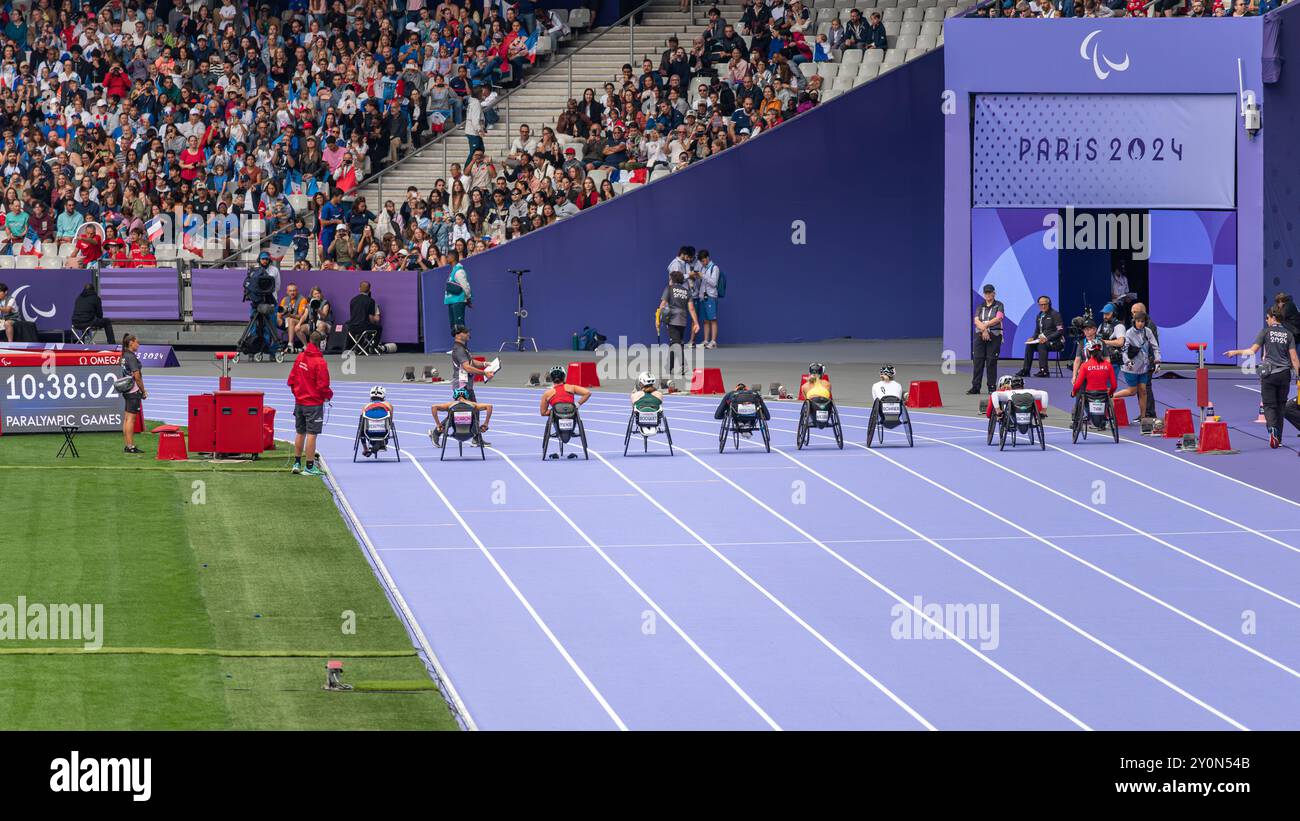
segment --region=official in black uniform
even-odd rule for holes
[[[987,383],[989,392],[993,393],[996,389],[998,359],[1003,337],[1002,323],[1005,312],[1004,305],[996,299],[995,287],[991,284],[986,284],[983,288],[984,302],[978,308],[973,319],[974,331],[972,349],[973,375],[971,389],[966,393],[973,395],[980,393],[981,372],[983,372]]]
[[[1035,334],[1026,344],[1022,369],[1016,375],[1020,377],[1029,376],[1033,356],[1036,350],[1039,360],[1039,371],[1034,375],[1041,378],[1050,376],[1048,368],[1048,351],[1062,351],[1064,347],[1064,332],[1063,321],[1060,313],[1053,309],[1050,297],[1044,295],[1037,298],[1040,311],[1035,320]]]
[[[1280,447],[1282,434],[1282,422],[1284,414],[1298,427],[1297,418],[1291,415],[1287,400],[1291,383],[1300,372],[1300,361],[1297,357],[1295,338],[1282,323],[1286,315],[1284,309],[1275,305],[1269,309],[1266,315],[1266,324],[1249,348],[1226,351],[1225,356],[1249,356],[1261,351],[1258,368],[1264,413],[1270,436],[1270,448]]]

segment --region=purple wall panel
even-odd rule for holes
[[[721,302],[719,315],[721,344],[775,342],[836,337],[887,338],[935,336],[941,328],[934,301],[940,296],[942,155],[942,53],[940,49],[843,95],[742,146],[569,219],[467,260],[475,306],[466,317],[479,347],[486,350],[515,337],[515,279],[506,269],[527,267],[525,331],[543,347],[567,347],[572,333],[590,324],[612,339],[624,334],[636,343],[654,340],[653,314],[666,281],[666,267],[681,244],[709,249],[728,277],[728,294]],[[424,275],[425,350],[444,351],[449,341],[447,313],[442,303],[445,269]]]
[[[180,320],[180,284],[178,272],[173,268],[136,268],[122,269],[106,268],[99,272],[100,293],[106,318],[117,320],[128,319],[137,320]]]

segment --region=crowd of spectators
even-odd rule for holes
[[[154,235],[148,228],[159,214],[179,215],[185,238],[235,233],[238,221],[259,218],[279,237],[320,229],[317,216],[330,200],[351,194],[362,180],[464,116],[464,102],[476,89],[516,85],[534,58],[535,37],[553,29],[553,17],[529,0],[472,6],[469,0],[265,0],[248,4],[228,0],[7,0],[0,9],[0,161],[4,174],[0,253],[44,255],[53,252],[81,263],[97,247],[109,262],[148,256]],[[85,222],[101,225],[94,242],[75,247]],[[402,236],[407,247],[419,246],[415,236]]]
[[[1120,17],[1242,17],[1263,15],[1280,7],[1286,0],[1153,0],[1056,0],[997,0],[976,10],[974,16],[998,18]]]

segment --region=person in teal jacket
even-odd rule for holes
[[[445,287],[444,302],[447,306],[451,328],[465,324],[465,308],[473,304],[470,285],[466,271],[457,252],[453,249],[443,254],[442,265],[451,265],[451,270]]]

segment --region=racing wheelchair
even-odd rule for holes
[[[627,456],[631,440],[634,433],[639,434],[643,440],[643,452],[648,452],[648,444],[652,436],[662,433],[665,437],[670,456],[674,455],[671,431],[666,416],[661,408],[655,409],[640,409],[634,408],[629,419],[624,441],[624,456]]]
[[[905,433],[908,447],[914,447],[913,431],[909,413],[902,399],[896,396],[886,395],[874,400],[868,422],[866,446],[870,448],[874,445],[883,445],[885,440],[885,431],[902,428]]]
[[[751,436],[755,430],[759,431],[766,451],[770,453],[770,429],[764,414],[765,407],[762,398],[756,391],[742,388],[733,392],[723,411],[719,436],[719,453],[724,452],[729,439],[733,442],[733,448],[738,450],[742,436],[747,438]]]
[[[584,426],[575,403],[569,402],[559,402],[552,406],[548,416],[542,444],[543,451],[542,458],[561,458],[564,454],[565,448],[575,436],[580,440],[584,459],[589,459],[587,440]],[[549,454],[549,448],[552,437],[558,442],[558,454]],[[568,454],[568,458],[576,458],[576,454]]]
[[[371,389],[370,401],[362,410],[359,418],[354,443],[353,461],[357,461],[358,453],[365,458],[374,458],[379,462],[379,454],[389,448],[390,442],[397,461],[401,461],[400,445],[392,407],[385,400],[386,391],[381,385]]]
[[[838,448],[842,450],[844,446],[842,426],[838,412],[832,399],[825,397],[812,397],[803,403],[797,425],[796,436],[796,448],[801,449],[809,444],[813,429],[824,430],[831,429]]]
[[[1114,442],[1119,444],[1120,434],[1116,416],[1114,402],[1108,391],[1081,391],[1076,398],[1071,428],[1072,443],[1077,443],[1081,435],[1086,441],[1090,430],[1105,432],[1108,428]]]
[[[1037,442],[1042,450],[1046,449],[1043,418],[1033,394],[1021,391],[1016,391],[1003,401],[991,396],[990,402],[998,402],[997,406],[990,414],[989,418],[987,443],[991,445],[996,431],[999,438],[999,449],[1005,450],[1009,438],[1013,448],[1018,446],[1020,436],[1027,436],[1029,446]]]
[[[458,397],[456,401],[448,408],[441,439],[440,461],[444,461],[448,442],[454,439],[458,446],[458,456],[464,457],[463,449],[466,442],[479,449],[481,460],[486,460],[486,449],[483,444],[479,421],[479,415],[473,403],[462,397]]]

